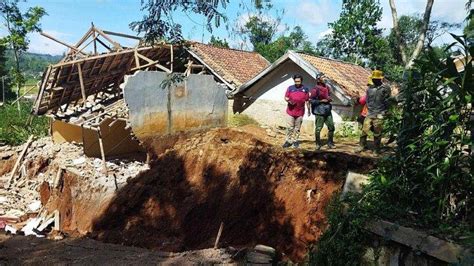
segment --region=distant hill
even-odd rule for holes
[[[55,55],[31,53],[27,53],[22,54],[20,61],[20,67],[22,71],[23,71],[27,78],[32,78],[36,79],[40,78],[45,69],[51,64],[54,64],[60,61],[64,57],[61,55]],[[5,56],[7,59],[6,64],[6,68],[9,69],[14,66],[15,63],[14,59],[14,55],[12,50],[6,50]]]

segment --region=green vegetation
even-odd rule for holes
[[[411,227],[418,228],[435,235],[463,242],[468,245],[474,245],[474,220],[472,191],[474,191],[474,180],[472,173],[474,158],[468,149],[473,146],[471,134],[472,124],[470,118],[474,84],[472,58],[467,62],[464,73],[458,73],[451,58],[439,58],[433,49],[427,49],[415,63],[401,92],[402,99],[401,114],[391,118],[391,133],[396,134],[398,145],[394,154],[383,158],[378,167],[371,175],[371,182],[360,195],[353,195],[343,200],[335,198],[328,210],[329,226],[309,257],[310,262],[319,265],[345,265],[349,261],[354,265],[362,264],[361,260],[370,237],[363,227],[368,220],[383,219]],[[469,59],[474,50],[463,37],[455,36],[457,42],[453,44]]]
[[[37,137],[42,137],[48,135],[49,123],[49,119],[44,116],[30,116],[30,112],[32,107],[32,103],[27,101],[20,102],[21,108],[20,115],[15,105],[8,103],[0,107],[0,143],[11,145],[18,145],[26,141],[31,134],[33,134]],[[31,123],[27,124],[29,119],[31,119]]]
[[[238,127],[248,125],[259,125],[257,121],[249,116],[245,114],[230,114],[228,120],[228,126],[231,127]]]
[[[210,39],[209,44],[218,47],[225,48],[229,48],[229,45],[226,39],[222,39],[222,41],[219,37],[215,37],[213,34]]]
[[[20,68],[23,72],[26,79],[25,84],[35,84],[37,80],[41,79],[43,73],[49,65],[54,64],[58,62],[62,59],[63,55],[55,55],[41,54],[25,52],[20,59]],[[5,64],[7,69],[13,68],[15,63],[14,55],[12,50],[7,50],[5,55],[6,59],[6,63]]]
[[[25,82],[25,76],[19,62],[22,58],[22,54],[28,50],[29,42],[28,33],[37,32],[41,31],[40,25],[40,21],[43,16],[46,15],[46,11],[41,7],[36,6],[28,8],[25,13],[21,11],[19,5],[19,0],[4,0],[0,2],[0,13],[2,16],[6,32],[6,36],[0,38],[0,45],[9,48],[13,52],[14,62],[13,66],[10,70],[10,83],[16,86],[16,96],[20,97],[20,90],[23,86]],[[20,104],[18,104],[18,109],[20,109]]]

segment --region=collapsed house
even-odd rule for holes
[[[193,42],[178,45],[162,44],[144,45],[139,37],[102,30],[93,25],[74,46],[64,43],[45,33],[41,34],[68,47],[69,51],[59,63],[49,66],[43,75],[33,110],[34,115],[46,115],[52,118],[51,135],[55,143],[74,142],[82,144],[86,155],[93,157],[102,157],[105,166],[105,156],[113,156],[140,151],[144,148],[137,139],[189,130],[221,126],[226,124],[228,104],[226,94],[236,90],[240,85],[249,80],[268,65],[267,61],[257,53],[215,47]],[[140,42],[134,47],[126,47],[113,40],[111,36],[133,39]],[[245,68],[252,64],[254,68]]]
[[[292,78],[293,74],[301,74],[303,77],[303,83],[306,87],[311,88],[315,86],[317,76],[324,75],[331,90],[333,101],[333,109],[332,113],[336,125],[344,120],[354,118],[360,111],[360,107],[353,104],[351,99],[365,93],[367,86],[367,82],[368,78],[371,74],[370,70],[354,64],[328,58],[313,56],[292,51],[288,52],[249,81],[242,85],[238,90],[234,91],[233,96],[234,100],[233,107],[234,112],[239,112],[247,114],[257,120],[259,123],[271,126],[286,126],[285,115],[286,103],[284,100],[284,95],[286,90],[289,86],[294,84]],[[309,117],[305,116],[302,130],[310,133],[314,132],[314,116]]]

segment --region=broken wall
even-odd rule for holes
[[[142,72],[140,71],[131,76],[127,76],[123,85],[124,99],[129,108],[129,121],[132,127],[134,134],[141,140],[157,136],[217,127],[225,126],[227,117],[227,98],[225,94],[225,89],[215,82],[213,75],[203,75],[191,74],[184,81],[165,87],[161,86],[168,76],[165,72],[149,71]]]

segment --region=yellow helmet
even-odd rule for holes
[[[370,75],[367,82],[368,87],[369,86],[375,85],[374,84],[372,80],[372,78]]]
[[[381,70],[373,70],[372,72],[371,79],[382,79],[384,78],[383,73]]]

